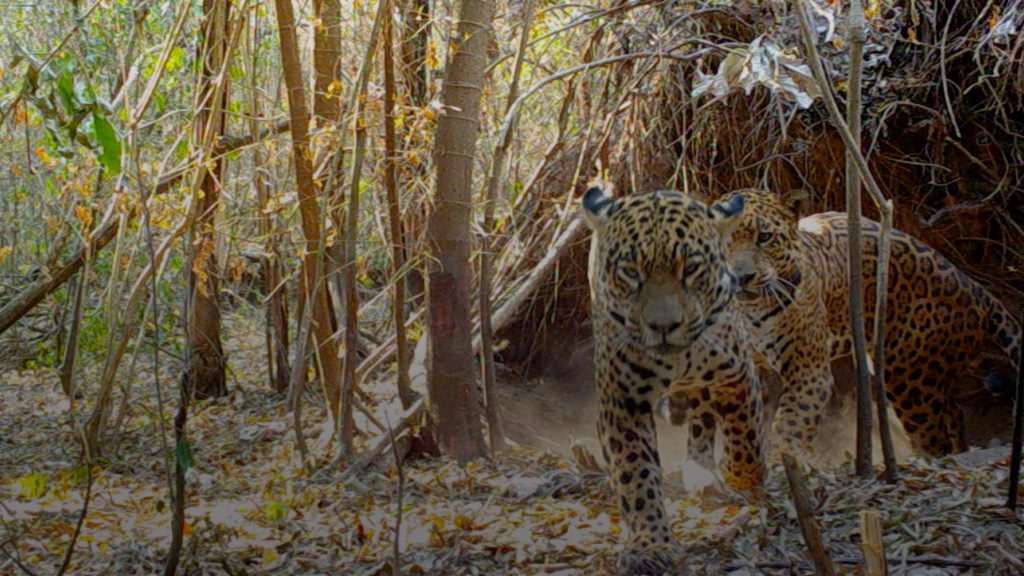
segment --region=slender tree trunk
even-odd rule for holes
[[[385,154],[384,175],[390,227],[390,238],[392,246],[392,270],[393,286],[392,311],[396,331],[397,379],[398,393],[404,409],[408,409],[414,399],[409,376],[409,354],[405,323],[405,244],[398,191],[396,167],[395,94],[395,83],[391,9],[384,21],[383,46],[385,137]],[[382,0],[390,4],[391,0]]]
[[[480,254],[479,304],[481,344],[486,412],[491,452],[495,454],[504,450],[504,434],[497,397],[493,344],[491,288],[493,261],[496,245],[493,239],[495,205],[498,193],[504,187],[504,175],[505,161],[511,142],[512,130],[508,130],[497,146],[492,161],[491,172],[485,186],[484,199],[483,245]],[[522,7],[521,24],[521,33],[505,110],[506,115],[518,97],[520,79],[533,16],[533,0],[527,0]]]
[[[868,363],[863,295],[863,261],[861,222],[861,183],[852,152],[848,151],[846,157],[846,204],[849,240],[848,247],[849,289],[849,312],[854,346],[857,399],[856,404],[856,473],[864,477],[872,475],[872,423],[871,380],[868,368]],[[866,33],[862,0],[851,0],[848,22],[848,29],[850,48],[850,68],[848,86],[847,126],[859,150],[861,142],[861,75],[862,53]]]
[[[190,250],[189,290],[186,299],[186,334],[188,350],[185,384],[189,394],[199,398],[223,396],[227,393],[224,356],[220,339],[221,317],[219,305],[219,274],[216,250],[217,240],[216,224],[219,207],[220,187],[225,167],[223,159],[215,159],[202,176]],[[205,20],[200,47],[200,57],[202,64],[194,143],[196,148],[205,148],[224,134],[225,109],[228,99],[227,76],[216,81],[228,55],[230,0],[203,0]]]
[[[303,259],[302,291],[308,304],[312,306],[312,321],[317,353],[320,360],[319,364],[331,414],[336,420],[340,417],[341,376],[336,344],[333,339],[331,324],[328,314],[326,285],[317,277],[317,264],[323,253],[320,225],[320,208],[318,204],[318,190],[314,181],[308,134],[309,115],[305,98],[303,79],[296,35],[295,22],[291,0],[274,0],[278,21],[282,64],[288,96],[296,182],[298,190],[303,233],[305,240],[305,253]]]
[[[265,162],[262,148],[257,146],[254,150],[254,181],[259,209],[259,235],[266,241],[266,258],[262,261],[268,336],[268,358],[271,386],[275,392],[282,393],[288,389],[290,374],[288,354],[289,343],[288,332],[288,311],[285,297],[286,291],[281,284],[281,261],[279,251],[280,235],[275,229],[274,217],[266,209],[270,199],[270,195],[265,177]],[[249,77],[256,84],[258,77],[260,15],[253,10],[250,70]],[[261,115],[258,95],[255,90],[250,90],[250,135],[255,139],[259,135],[258,120]]]
[[[435,144],[437,173],[435,197],[427,225],[428,248],[431,258],[428,268],[428,308],[429,312],[428,387],[436,436],[442,452],[462,462],[487,454],[481,427],[472,342],[470,304],[472,296],[471,233],[473,165],[479,124],[480,106],[494,6],[490,0],[460,0],[457,32],[452,44],[454,54],[448,64],[442,91],[443,114],[439,117]]]
[[[409,93],[409,101],[414,106],[421,106],[426,104],[428,96],[428,86],[429,64],[427,59],[428,41],[430,34],[430,0],[404,0],[402,7],[404,24],[400,48],[401,66],[405,84]]]
[[[314,114],[318,128],[336,127],[342,117],[340,73],[341,43],[341,3],[337,0],[314,0],[314,10],[317,20],[314,29],[314,61],[315,77],[314,100]],[[340,242],[325,247],[326,278],[328,294],[327,303],[332,325],[332,331],[336,332],[341,321],[339,315],[344,306],[346,290],[340,272],[344,255],[344,248]],[[325,198],[330,198],[329,207],[325,209],[331,216],[339,232],[344,229],[340,214],[343,201],[342,187],[338,185],[341,162],[331,162],[328,167],[329,172],[326,182]],[[335,288],[333,298],[331,292],[331,285]],[[335,140],[333,145],[343,146]],[[325,148],[330,151],[331,146]]]
[[[407,101],[409,105],[407,117],[411,117],[413,108],[427,106],[430,99],[430,64],[428,58],[428,42],[431,30],[431,21],[430,0],[403,0],[401,8],[403,12],[401,38],[399,45],[400,68],[407,92]],[[409,205],[406,223],[406,237],[409,241],[404,248],[407,261],[411,242],[423,237],[421,231],[426,218],[425,203],[414,202]],[[412,266],[405,279],[409,304],[415,306],[422,302],[425,292],[425,274],[422,266]],[[404,169],[412,173],[407,176],[406,183],[427,181],[426,166],[422,165],[407,165]],[[412,125],[411,118],[405,125]]]
[[[376,46],[389,13],[387,0],[379,0],[369,42],[361,62],[356,85],[351,94],[348,109],[352,111],[355,135],[352,163],[352,172],[350,177],[345,232],[343,265],[345,282],[345,355],[343,389],[344,418],[341,433],[343,449],[350,454],[355,427],[352,417],[357,383],[356,370],[359,362],[358,347],[359,341],[357,273],[357,245],[359,226],[360,190],[362,175],[362,167],[365,157],[367,120],[364,116],[368,88]]]

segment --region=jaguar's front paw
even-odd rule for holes
[[[623,576],[643,575],[648,576],[678,575],[683,574],[683,556],[681,547],[673,541],[668,543],[657,543],[645,542],[642,538],[638,538],[626,545],[619,558],[618,567],[619,573]]]

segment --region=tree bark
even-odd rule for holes
[[[296,182],[298,190],[302,228],[305,241],[303,261],[302,291],[306,296],[306,303],[312,306],[312,323],[321,373],[330,411],[336,422],[339,416],[341,384],[339,360],[328,314],[326,285],[317,276],[317,264],[323,255],[320,222],[319,192],[314,181],[308,134],[309,114],[305,98],[294,16],[291,0],[274,0],[278,21],[282,64],[288,96]]]
[[[216,158],[202,176],[197,202],[197,217],[193,224],[193,239],[189,247],[189,287],[186,299],[186,321],[187,359],[185,385],[188,394],[197,398],[220,397],[227,393],[224,355],[220,339],[221,317],[219,305],[219,274],[216,250],[220,187],[225,167],[223,158]],[[225,110],[228,100],[227,76],[217,80],[228,56],[230,0],[203,0],[204,22],[199,58],[202,62],[193,145],[193,149],[205,149],[224,134]]]
[[[395,92],[396,85],[394,71],[392,20],[390,10],[384,21],[383,44],[385,138],[385,154],[384,175],[392,252],[391,273],[393,281],[392,296],[392,311],[396,331],[397,365],[397,388],[403,409],[409,409],[414,399],[409,373],[409,352],[405,324],[405,309],[406,305],[404,269],[405,265],[405,243],[398,190],[396,167]]]
[[[472,296],[471,233],[473,167],[479,123],[481,94],[487,60],[487,49],[494,9],[490,0],[460,0],[457,32],[452,44],[454,54],[449,61],[442,91],[443,114],[439,117],[436,138],[436,188],[432,211],[427,222],[428,251],[432,257],[428,265],[428,299],[429,321],[428,387],[436,438],[443,453],[464,462],[487,454],[481,427],[472,341],[470,306]]]
[[[341,97],[337,92],[341,86],[332,84],[340,81],[338,72],[341,52],[341,9],[339,0],[314,0],[314,10],[319,22],[315,25],[314,46],[314,63],[316,79],[315,86],[314,113],[319,122],[335,123],[341,118]]]
[[[266,209],[270,200],[270,194],[265,176],[266,172],[262,148],[257,147],[254,151],[253,162],[254,168],[253,183],[257,193],[260,237],[266,241],[266,256],[261,263],[263,270],[262,278],[266,297],[266,314],[268,342],[268,371],[271,388],[278,393],[283,393],[288,389],[290,378],[288,319],[287,291],[281,285],[280,233],[276,230],[274,216]],[[249,76],[254,84],[258,81],[259,44],[258,40],[261,28],[260,15],[254,11],[253,18]],[[250,90],[250,135],[255,140],[259,135],[258,123],[261,113],[258,94],[255,90]]]

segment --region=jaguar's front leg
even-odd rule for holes
[[[623,519],[629,530],[629,537],[619,562],[621,570],[630,574],[662,574],[675,566],[679,558],[679,549],[673,538],[663,503],[662,478],[652,406],[653,390],[658,384],[658,378],[644,378],[639,375],[653,374],[651,369],[638,365],[636,361],[617,358],[615,354],[606,355],[598,351],[597,372],[600,402],[598,430],[604,456],[609,464],[610,482],[614,490]]]
[[[742,371],[738,380],[722,384],[716,391],[716,406],[721,418],[724,437],[725,480],[732,488],[745,492],[756,492],[762,487],[765,473],[763,441],[763,405],[762,392],[756,371],[751,365],[750,370]]]

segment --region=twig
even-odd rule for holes
[[[1016,392],[1014,407],[1014,423],[1008,498],[1007,507],[1016,512],[1022,455],[1021,452],[1024,441],[1024,400],[1024,345],[1019,350]]]
[[[783,452],[782,457],[786,475],[790,486],[796,511],[803,535],[809,549],[814,566],[816,576],[834,576],[833,566],[822,540],[821,533],[813,514],[813,510],[809,494],[802,478],[799,466],[794,457],[787,452]]]
[[[493,238],[494,230],[494,217],[498,192],[504,187],[503,176],[506,158],[511,142],[511,130],[504,132],[505,138],[498,141],[492,160],[484,191],[484,213],[482,246],[480,252],[479,299],[479,312],[485,403],[491,454],[492,457],[504,450],[505,442],[496,390],[493,342],[492,307],[493,260],[496,245]],[[510,110],[518,96],[519,86],[535,6],[531,0],[527,0],[522,8],[521,32],[513,72],[506,103],[506,113]]]
[[[893,210],[891,201],[887,201],[886,209],[882,211],[881,232],[878,245],[874,331],[874,392],[884,467],[883,476],[886,481],[894,481],[898,473],[892,436],[888,421],[887,399],[885,389],[885,322],[887,302],[888,272],[891,250],[891,239]]]
[[[88,455],[88,447],[83,438],[83,448],[86,452],[85,456],[85,465],[87,474],[86,481],[86,488],[83,505],[76,526],[69,543],[66,549],[62,564],[57,573],[57,576],[61,576],[65,574],[70,565],[76,543],[87,515],[91,499],[91,495],[93,483],[92,462]]]
[[[821,58],[814,41],[805,7],[805,0],[793,0],[794,10],[797,14],[806,51],[815,79],[826,105],[831,121],[843,140],[848,156],[876,205],[882,214],[883,223],[887,218],[891,223],[893,207],[891,202],[882,194],[878,185],[870,170],[858,143],[843,119],[825,73]],[[876,321],[876,340],[883,340],[878,331],[884,332],[884,315]],[[883,284],[877,286],[876,293],[883,293],[888,287]],[[876,279],[884,274],[880,269],[876,275]],[[879,402],[888,402],[883,394]],[[888,238],[879,241],[887,243]],[[853,282],[851,282],[851,292],[853,289]],[[883,262],[879,257],[879,265]]]
[[[341,452],[346,455],[352,455],[354,430],[353,407],[357,382],[356,370],[359,363],[358,346],[359,304],[357,290],[357,238],[359,230],[359,212],[361,179],[366,146],[367,121],[364,117],[370,75],[373,68],[373,56],[380,38],[384,20],[391,17],[389,8],[390,4],[387,0],[380,0],[373,23],[370,39],[366,46],[364,56],[359,69],[356,88],[350,93],[349,110],[352,110],[355,140],[349,188],[344,246],[344,258],[346,309],[345,357],[342,390]],[[339,161],[344,151],[339,147],[338,154]]]
[[[425,399],[420,396],[403,414],[393,429],[389,427],[389,434],[377,438],[373,445],[369,448],[342,473],[341,478],[344,481],[355,477],[367,468],[391,445],[391,436],[400,434],[417,422],[422,410],[425,406]]]
[[[398,480],[396,511],[396,517],[394,530],[393,553],[393,566],[392,568],[393,576],[401,576],[401,569],[400,532],[403,512],[403,507],[404,485],[405,481],[404,472],[404,459],[400,453],[390,421],[385,413],[388,434],[393,452]]]
[[[0,543],[0,552],[18,568],[26,574],[30,576],[37,576],[36,573],[20,562],[18,558],[6,550],[6,545],[13,542],[9,538],[7,541]]]
[[[67,43],[82,26],[95,9],[102,3],[102,0],[96,0],[87,10],[83,15],[77,18],[75,24],[69,32],[67,32],[60,42],[52,49],[38,66],[38,70],[42,71],[64,47]],[[7,107],[0,118],[0,126],[4,123],[10,113],[19,103],[22,98],[23,94],[19,93],[11,103]]]

